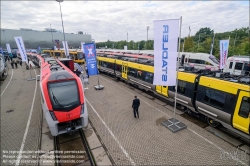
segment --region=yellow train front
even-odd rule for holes
[[[71,58],[72,58],[75,63],[84,64],[85,62],[85,55],[81,50],[77,49],[69,49],[69,54]],[[67,57],[65,55],[65,51],[63,50],[43,50],[44,55],[45,54],[47,54],[51,57],[57,58],[59,57],[63,58]]]
[[[233,80],[224,76],[218,77],[215,76],[216,72],[207,74],[191,71],[178,71],[177,103],[184,109],[198,114],[204,115],[211,126],[216,127],[221,124],[226,128],[243,137],[249,140],[250,117],[249,112],[250,103],[249,78],[244,78],[248,84],[244,83],[244,81],[232,82]],[[174,102],[175,96],[175,86],[163,86],[153,85],[154,69],[152,60],[140,60],[105,54],[97,54],[98,66],[99,71],[112,75],[132,85],[144,90],[164,97],[171,102]],[[216,73],[220,75],[221,73]]]

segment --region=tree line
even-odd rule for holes
[[[239,55],[245,55],[249,56],[250,54],[250,47],[249,38],[250,40],[249,31],[249,27],[241,27],[243,28],[232,30],[234,31],[219,33],[214,33],[214,31],[207,27],[203,28],[199,28],[201,29],[197,32],[196,32],[194,36],[189,36],[181,39],[180,51],[189,52],[191,52],[210,53],[212,41],[214,36],[214,43],[212,53],[215,56],[219,58],[220,52],[219,41],[222,40],[230,39],[229,43],[228,56]],[[152,39],[147,41],[143,40],[141,41],[135,42],[132,40],[128,42],[126,40],[116,41],[111,41],[109,40],[105,42],[100,42],[96,43],[96,47],[99,48],[105,48],[123,49],[127,44],[127,49],[130,50],[153,50],[153,46],[154,42]],[[184,46],[183,48],[183,44],[184,42]]]

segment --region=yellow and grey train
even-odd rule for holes
[[[69,49],[69,54],[72,58],[75,63],[84,64],[85,62],[85,56],[83,52],[81,50],[77,49]],[[55,57],[53,58],[59,57],[64,58],[66,57],[65,54],[64,50],[43,50],[44,55],[45,54],[47,54],[51,57]]]
[[[221,124],[226,128],[246,139],[250,140],[249,134],[250,126],[250,114],[249,110],[250,104],[250,89],[249,85],[250,79],[249,77],[237,77],[233,78],[227,73],[213,72],[206,70],[198,70],[186,71],[178,71],[177,102],[184,110],[205,116],[207,121],[212,127],[216,127]],[[164,97],[171,102],[174,102],[175,92],[175,86],[163,86],[153,85],[154,69],[152,60],[145,60],[101,54],[97,54],[99,72],[104,72],[114,76],[128,83],[150,92]]]

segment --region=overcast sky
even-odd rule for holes
[[[78,31],[82,31],[92,35],[92,37],[97,42],[111,40],[126,40],[128,35],[128,40],[138,41],[147,39],[147,26],[149,26],[148,39],[153,38],[153,21],[158,20],[173,19],[182,17],[182,37],[188,36],[189,30],[189,25],[191,28],[191,35],[194,35],[201,27],[207,27],[214,29],[215,33],[231,31],[237,28],[245,27],[249,26],[249,1],[72,1],[66,0],[61,3],[62,14],[64,23],[64,29],[66,33],[77,33]],[[11,1],[1,0],[1,28],[13,29],[26,28],[37,30],[44,30],[44,28],[50,28],[50,23],[53,29],[62,30],[62,26],[59,3],[55,1]]]

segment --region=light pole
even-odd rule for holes
[[[5,44],[7,44],[6,41],[5,30],[2,30],[5,38]],[[1,44],[2,46],[2,41]]]
[[[148,34],[149,26],[147,26],[147,42],[148,40]]]
[[[52,38],[52,42],[54,42],[53,39],[53,37],[51,25],[50,23],[51,34]]]
[[[65,38],[64,27],[62,15],[61,8],[61,4],[60,3],[64,1],[62,0],[57,0],[55,1],[59,2],[60,9],[61,17],[62,25],[63,31],[64,41],[66,41]]]

